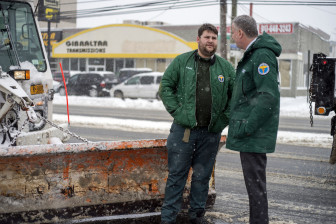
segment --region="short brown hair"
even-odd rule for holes
[[[198,37],[202,37],[201,36],[205,30],[215,33],[218,37],[218,32],[217,28],[214,25],[207,23],[203,24],[198,30]]]

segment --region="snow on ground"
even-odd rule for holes
[[[160,122],[110,118],[98,117],[94,119],[89,119],[84,116],[70,115],[70,119],[71,125],[77,125],[89,127],[99,127],[133,131],[161,133],[169,133],[171,122]],[[94,98],[82,96],[68,96],[69,105],[77,105],[97,107],[123,108],[157,110],[165,110],[165,109],[161,101],[155,100],[135,99],[127,99],[123,100],[115,98],[109,97]],[[305,133],[280,131],[279,130],[277,142],[284,144],[291,144],[318,147],[330,148],[332,143],[332,137],[328,134]],[[307,118],[307,123],[309,118],[309,104],[306,97],[288,98],[282,96],[280,103],[280,116],[287,117],[303,117]],[[66,105],[66,98],[56,93],[54,100],[54,105]],[[67,123],[67,116],[65,115],[54,114],[53,119],[59,123]],[[318,117],[314,116],[314,119],[330,119],[335,114],[331,114],[327,117]],[[227,134],[227,129],[224,129],[223,134]]]
[[[157,110],[165,110],[165,109],[161,101],[156,100],[136,99],[127,99],[123,100],[118,98],[108,97],[101,97],[95,98],[83,96],[68,96],[69,105],[77,105],[97,107],[123,108]],[[309,118],[309,104],[307,101],[307,97],[298,97],[296,98],[282,97],[280,103],[280,116],[295,117],[305,117]],[[55,94],[55,97],[53,103],[56,104],[66,105],[66,100],[65,96],[60,96],[59,94]],[[332,115],[329,115],[328,119],[330,119]],[[322,117],[318,118],[321,119]]]

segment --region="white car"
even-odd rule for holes
[[[135,75],[119,84],[113,87],[110,92],[110,95],[116,97],[124,99],[125,98],[143,98],[160,99],[158,93],[159,87],[163,74],[164,73],[158,72],[150,72],[148,73],[143,73]]]

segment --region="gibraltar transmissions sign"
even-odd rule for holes
[[[188,42],[174,35],[161,30],[143,26],[127,24],[116,24],[112,25],[108,25],[82,31],[65,39],[59,43],[53,45],[53,50],[52,57],[59,58],[89,58],[93,57],[100,58],[173,58],[180,54],[197,48],[197,44],[194,42]]]
[[[93,40],[95,41],[89,40],[86,41],[84,40],[80,41],[66,41],[67,51],[67,53],[106,53],[106,50],[108,46],[108,41],[106,40]]]

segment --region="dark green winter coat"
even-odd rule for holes
[[[166,109],[172,116],[174,118],[174,122],[181,125],[186,128],[193,128],[197,126],[196,115],[196,92],[197,64],[195,58],[197,50],[182,54],[176,57],[168,67],[164,74],[160,85],[159,94]],[[210,123],[207,129],[211,132],[220,132],[228,125],[229,119],[229,105],[234,82],[235,72],[231,64],[224,59],[218,56],[215,56],[215,61],[210,67],[210,80],[212,100],[211,117]]]
[[[279,121],[280,97],[278,75],[278,65],[276,57],[280,55],[281,51],[281,47],[277,41],[268,34],[264,33],[258,37],[254,43],[248,48],[243,57],[238,64],[236,72],[236,79],[232,99],[230,120],[226,148],[243,152],[268,153],[274,152],[275,148]]]

